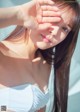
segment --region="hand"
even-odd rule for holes
[[[56,7],[54,2],[50,0],[32,0],[32,1],[27,3],[20,6],[19,5],[19,9],[18,12],[17,17],[20,21],[19,24],[25,27],[30,29],[34,29],[38,28],[39,30],[43,30],[51,26],[53,22],[59,22],[61,20],[59,12],[59,9]]]

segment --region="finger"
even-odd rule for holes
[[[61,18],[59,17],[43,17],[42,20],[43,23],[50,22],[60,22],[61,20]]]
[[[32,62],[36,62],[41,60],[41,57],[39,57],[37,58],[32,60]]]
[[[44,4],[49,5],[54,5],[55,3],[51,0],[38,0],[39,4],[42,5]]]
[[[36,7],[36,12],[37,10],[36,14],[37,18],[41,19],[42,13],[41,7],[37,2]]]
[[[55,11],[59,11],[59,8],[53,5],[52,6],[50,5],[43,5],[42,4],[41,9],[46,11],[47,10]]]
[[[37,14],[41,14],[42,12],[41,7],[37,1],[36,6],[36,8]]]
[[[38,29],[40,31],[46,30],[50,28],[52,25],[51,23],[46,23],[42,24],[39,24]]]
[[[42,16],[46,17],[51,16],[52,17],[56,16],[60,16],[60,13],[59,12],[49,11],[43,11],[42,14]]]

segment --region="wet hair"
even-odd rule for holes
[[[62,42],[55,46],[51,48],[44,50],[40,50],[39,48],[39,50],[44,58],[45,60],[46,58],[47,63],[50,64],[51,64],[53,60],[54,62],[54,87],[55,85],[54,90],[54,103],[52,112],[53,112],[54,109],[54,112],[67,112],[67,107],[68,95],[69,79],[69,72],[70,68],[71,58],[75,49],[76,44],[79,31],[80,25],[80,8],[78,2],[75,0],[55,0],[56,4],[60,5],[60,7],[62,3],[62,7],[64,4],[64,7],[70,6],[68,7],[72,8],[75,13],[72,18],[74,18],[72,29],[67,36],[65,40],[62,41]],[[53,53],[53,48],[55,49]],[[51,57],[54,56],[54,58]]]

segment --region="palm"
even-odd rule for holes
[[[45,30],[50,27],[52,22],[59,22],[60,20],[59,14],[57,14],[57,9],[54,5],[53,7],[54,2],[47,0],[34,0],[30,2],[22,5],[22,11],[24,19],[23,26],[24,26],[31,29],[36,29],[37,28],[39,30]]]

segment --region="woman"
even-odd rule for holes
[[[71,0],[71,3],[66,0],[56,0],[55,3],[55,7],[56,5],[59,9],[60,13],[56,13],[58,9],[54,8],[53,9],[54,3],[55,2],[49,1],[43,1],[39,0],[41,1],[33,1],[29,2],[27,6],[25,4],[21,6],[16,7],[17,11],[17,12],[21,10],[23,15],[20,14],[22,13],[18,13],[18,16],[13,16],[18,18],[17,19],[13,18],[12,21],[6,21],[4,25],[6,26],[14,24],[21,25],[25,26],[23,27],[17,27],[15,31],[6,39],[0,43],[0,56],[1,60],[0,65],[0,84],[1,82],[0,89],[0,99],[2,99],[0,102],[2,108],[5,105],[7,111],[24,112],[33,112],[37,111],[40,112],[44,112],[46,104],[48,103],[46,111],[50,112],[51,111],[57,112],[61,111],[62,112],[66,112],[67,110],[67,102],[69,73],[69,69],[71,58],[72,55],[74,50],[80,25],[80,11],[79,6],[76,0]],[[54,99],[53,97],[53,93],[51,93],[50,88],[51,88],[48,84],[48,82],[53,83],[53,78],[52,69],[54,63]],[[27,7],[26,15],[28,15],[25,17],[24,13]],[[4,27],[2,22],[1,28]],[[5,98],[4,102],[3,98]],[[53,109],[51,108],[53,105]],[[27,29],[25,28],[24,27],[27,27]],[[36,9],[37,6],[37,11]],[[54,9],[54,14],[53,12]],[[14,21],[17,20],[19,21]]]

